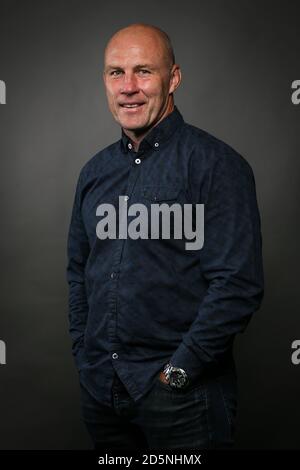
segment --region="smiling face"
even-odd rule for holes
[[[108,44],[105,54],[104,69],[103,75],[109,107],[115,119],[121,126],[127,135],[136,140],[147,133],[155,125],[174,109],[174,103],[172,94],[179,84],[181,77],[179,66],[170,64],[170,56],[162,38],[154,29],[138,26],[132,26],[121,30],[115,34]]]

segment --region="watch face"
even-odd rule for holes
[[[170,385],[174,388],[183,388],[187,383],[187,377],[184,371],[179,369],[179,370],[172,371],[170,377]]]

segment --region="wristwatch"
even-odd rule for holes
[[[188,382],[189,382],[188,379],[187,374],[184,369],[172,366],[169,362],[164,367],[163,371],[171,387],[177,389],[181,389],[187,386]]]

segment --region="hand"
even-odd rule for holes
[[[161,371],[159,375],[159,380],[166,384],[169,384],[169,382],[166,377],[163,371]]]

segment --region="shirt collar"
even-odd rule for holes
[[[139,146],[139,151],[150,147],[156,150],[159,150],[160,146],[164,141],[168,140],[177,128],[184,123],[183,118],[175,104],[173,111],[169,114],[166,117],[150,130],[148,134],[144,137]],[[133,143],[129,137],[125,133],[122,128],[121,135],[121,140],[122,150],[126,153],[129,151],[134,149]]]

